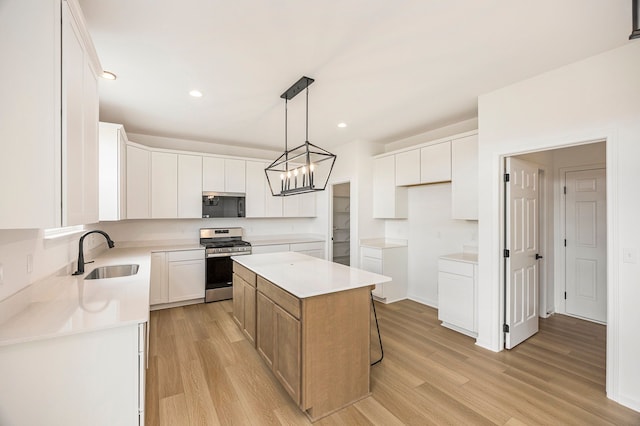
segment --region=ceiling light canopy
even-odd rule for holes
[[[103,71],[102,76],[102,78],[109,80],[116,80],[117,78],[116,74],[112,73],[114,72],[107,71]]]
[[[336,159],[335,155],[309,142],[308,133],[308,111],[309,87],[315,79],[303,76],[280,96],[285,100],[285,152],[266,168],[265,172],[270,189],[273,196],[285,196],[320,191],[325,189]],[[288,116],[288,101],[304,90],[306,91],[306,107],[305,142],[295,148],[288,150],[287,120]]]
[[[344,122],[341,122],[337,124],[337,127],[342,128],[346,128],[347,126],[348,125]]]
[[[190,96],[194,97],[199,98],[203,96],[202,92],[201,92],[197,90],[191,90],[189,93]]]

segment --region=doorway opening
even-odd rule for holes
[[[606,323],[607,265],[606,204],[606,143],[601,141],[593,143],[515,155],[505,156],[505,173],[517,173],[505,182],[504,241],[504,298],[503,303],[505,348],[510,349],[538,332],[538,319],[557,313],[584,319],[602,324]]]
[[[331,225],[332,257],[331,261],[345,265],[350,266],[351,262],[350,238],[351,232],[350,218],[351,210],[351,193],[350,182],[346,182],[332,185],[332,192],[331,213],[332,221]]]

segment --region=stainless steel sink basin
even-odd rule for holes
[[[94,269],[84,278],[85,280],[98,279],[113,278],[134,275],[138,272],[139,265],[135,264],[128,264],[124,265],[112,265],[100,267]]]

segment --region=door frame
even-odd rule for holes
[[[607,177],[607,172],[606,163],[595,163],[582,166],[564,167],[559,169],[559,177],[557,191],[559,203],[559,215],[558,232],[555,236],[555,268],[554,272],[555,292],[554,296],[556,313],[572,316],[566,312],[566,302],[564,298],[564,293],[566,290],[566,247],[564,247],[564,239],[566,235],[566,196],[562,188],[566,185],[566,172],[583,171],[601,169],[605,169],[605,174]],[[607,256],[606,264],[609,265],[609,245],[607,244]],[[606,225],[607,229],[607,242],[608,240],[608,216]],[[610,213],[607,202],[607,215],[611,214]],[[587,318],[578,317],[581,319],[589,320]],[[609,285],[607,281],[607,295]],[[601,324],[599,321],[590,320]],[[608,191],[608,183],[605,190]]]
[[[351,179],[343,179],[330,182],[328,185],[328,197],[327,208],[328,206],[327,214],[328,218],[327,223],[327,260],[333,263],[333,210],[334,186],[349,183],[349,198],[350,206],[353,206],[353,184]],[[350,246],[353,244],[354,238],[354,230],[353,226],[350,226]],[[354,252],[353,247],[350,247],[350,265],[354,265]],[[349,216],[351,225],[353,223],[352,218],[353,208],[351,208]],[[356,242],[357,238],[355,238]]]

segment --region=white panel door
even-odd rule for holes
[[[506,259],[507,268],[505,301],[506,305],[506,311],[505,322],[510,329],[505,334],[505,348],[510,349],[538,332],[538,263],[537,258],[539,247],[538,225],[539,221],[538,212],[538,167],[531,163],[514,158],[507,158],[506,167],[510,178],[506,185],[506,240],[508,244],[509,255]]]
[[[178,157],[178,218],[202,218],[202,157],[193,155],[184,155],[180,154]]]
[[[177,154],[161,152],[151,152],[151,218],[177,218],[177,193],[178,187]]]
[[[566,259],[566,313],[606,323],[607,288],[606,259],[606,176],[605,169],[598,169],[566,173]]]

